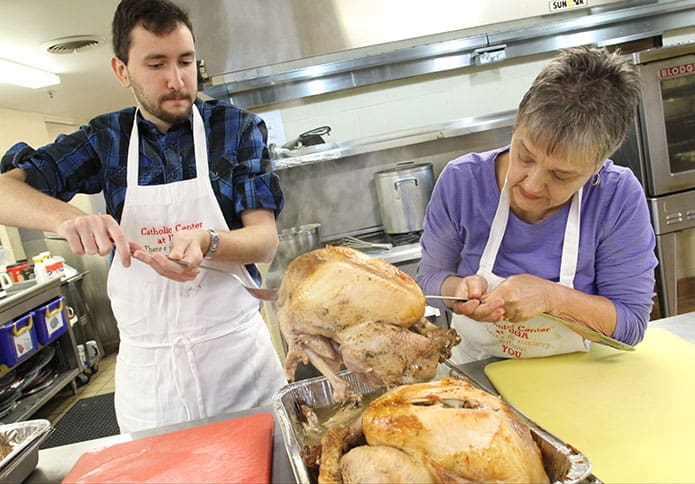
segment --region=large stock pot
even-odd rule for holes
[[[385,232],[389,234],[396,234],[420,231],[423,227],[424,214],[434,186],[434,180],[433,167],[431,163],[404,162],[396,164],[395,168],[380,171],[375,174],[375,183],[381,218]]]

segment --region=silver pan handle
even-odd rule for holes
[[[417,178],[413,177],[406,177],[396,180],[394,183],[394,190],[398,190],[398,186],[399,184],[411,181],[414,182],[415,186],[418,186],[418,182]]]

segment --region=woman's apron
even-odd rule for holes
[[[590,342],[556,321],[541,315],[520,323],[513,323],[505,320],[495,323],[480,322],[463,315],[453,314],[452,324],[462,338],[461,343],[453,348],[451,360],[455,363],[459,364],[491,357],[522,358],[543,356],[589,350]],[[510,211],[509,190],[506,180],[500,195],[500,200],[490,230],[490,234],[481,258],[478,273],[488,281],[488,292],[497,287],[505,279],[496,275],[492,271],[506,228]],[[577,265],[580,227],[582,188],[572,198],[565,231],[561,261],[559,284],[572,288]]]
[[[259,312],[259,302],[251,296],[231,277],[211,271],[201,271],[193,282],[180,283],[162,277],[147,265],[134,260],[129,268],[124,268],[117,257],[113,259],[108,278],[108,292],[121,335],[115,375],[115,409],[121,432],[126,433],[164,425],[204,418],[265,404],[276,391],[286,384],[278,356],[273,349],[269,333]],[[206,138],[201,117],[195,105],[192,109],[196,178],[162,185],[138,186],[139,140],[136,114],[129,145],[127,165],[127,189],[121,223],[121,227],[129,240],[140,243],[150,252],[168,253],[170,240],[177,231],[198,228],[229,230],[209,181]],[[248,284],[256,285],[242,264],[229,269]]]

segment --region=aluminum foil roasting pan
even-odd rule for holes
[[[303,461],[301,454],[307,436],[301,422],[303,418],[297,403],[303,403],[314,409],[329,407],[335,403],[331,386],[324,376],[320,376],[289,384],[274,395],[272,403],[274,413],[282,431],[286,450],[297,482],[301,484],[315,484],[317,480],[317,470],[308,468]],[[533,436],[541,450],[546,471],[552,482],[569,483],[601,482],[591,474],[591,463],[585,455],[541,428],[512,407],[513,411],[530,427]],[[350,383],[354,390],[369,395],[382,394],[383,390],[375,390],[360,381],[347,370],[338,374]],[[487,391],[464,374],[444,367],[440,364],[439,378],[446,375],[467,380],[473,385],[482,390]]]
[[[38,462],[38,453],[40,445],[54,430],[49,421],[44,419],[37,419],[15,423],[0,425],[0,438],[7,439],[12,448],[10,452],[0,461],[0,482],[22,482],[33,472]]]

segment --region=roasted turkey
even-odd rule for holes
[[[361,424],[366,444],[350,448],[348,437],[351,433],[345,428],[336,428],[323,435],[319,482],[419,482],[518,482],[535,483],[548,482],[540,450],[533,438],[530,430],[509,408],[502,400],[476,388],[462,380],[445,378],[439,381],[400,386],[375,399],[363,413]]]
[[[450,357],[451,348],[460,341],[454,331],[441,329],[424,319],[425,300],[420,288],[411,277],[382,259],[370,257],[351,248],[328,246],[296,257],[287,268],[279,289],[277,303],[277,315],[288,349],[284,365],[287,378],[292,381],[299,362],[310,363],[324,374],[332,385],[335,399],[341,401],[350,395],[349,385],[335,374],[343,364],[363,381],[375,387],[427,381],[435,376],[439,359]]]

